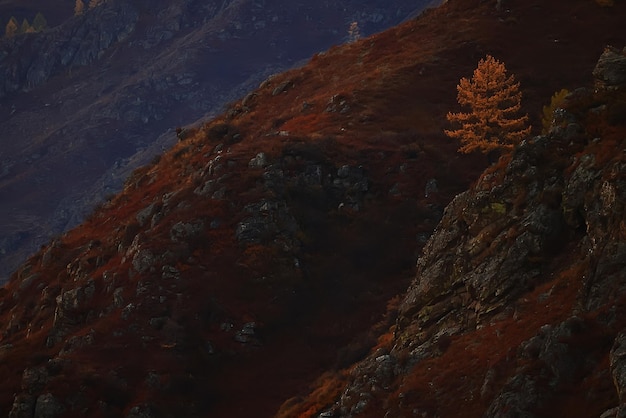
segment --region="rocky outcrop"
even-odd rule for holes
[[[600,359],[589,354],[593,352],[586,347],[568,342],[578,337],[590,334],[592,329],[601,325],[597,323],[588,322],[574,316],[559,324],[542,326],[537,335],[521,344],[517,352],[518,357],[513,376],[502,386],[499,393],[495,395],[484,415],[485,418],[500,418],[517,416],[536,417],[541,416],[540,410],[550,403],[551,399],[559,389],[575,383],[578,376],[584,375],[591,364],[596,364]],[[603,341],[598,341],[598,345],[604,345]],[[552,389],[546,391],[546,386]]]
[[[457,196],[446,208],[444,215],[417,262],[417,274],[400,305],[392,343],[386,348],[381,348],[351,370],[350,382],[335,405],[324,412],[325,416],[343,417],[370,416],[402,416],[402,411],[430,410],[426,399],[411,401],[401,390],[415,390],[403,382],[431,367],[428,360],[446,355],[449,344],[465,335],[480,334],[483,330],[503,322],[523,328],[524,305],[537,296],[536,316],[553,309],[552,304],[572,304],[558,317],[546,316],[540,327],[525,330],[531,336],[518,345],[503,346],[502,360],[487,371],[481,383],[464,387],[465,393],[481,393],[484,417],[545,416],[547,409],[558,414],[565,407],[554,400],[592,375],[610,356],[610,369],[621,405],[601,416],[621,416],[623,405],[623,348],[622,321],[615,318],[626,293],[626,236],[624,232],[626,192],[626,164],[622,158],[623,124],[611,117],[611,109],[624,99],[614,94],[626,87],[626,70],[623,53],[608,48],[594,70],[598,90],[581,89],[570,95],[563,109],[557,109],[550,134],[524,140],[511,154],[487,170],[470,190]],[[558,303],[552,293],[561,277],[567,285],[576,288],[575,300]],[[535,288],[550,288],[549,292],[529,297]],[[474,405],[469,395],[464,402]],[[603,374],[606,385],[609,372]]]
[[[94,281],[90,280],[84,287],[80,286],[63,292],[56,297],[56,307],[54,315],[53,326],[50,337],[48,339],[47,344],[51,346],[59,342],[73,329],[83,324],[92,313],[90,309],[90,303],[96,290]]]
[[[610,353],[610,366],[616,391],[619,399],[619,406],[611,412],[611,414],[606,417],[620,417],[626,414],[626,336],[622,331],[615,339],[614,344]]]
[[[596,66],[593,71],[594,76],[598,85],[602,88],[623,87],[626,83],[626,50],[621,51],[612,47],[607,47],[601,56]]]
[[[539,137],[525,142],[516,149],[511,161],[503,172],[486,173],[472,190],[456,197],[446,209],[444,216],[418,263],[418,279],[414,282],[400,308],[397,334],[400,344],[410,348],[418,346],[438,333],[453,334],[480,326],[496,314],[501,312],[522,294],[541,280],[543,264],[550,254],[559,250],[565,222],[562,215],[559,196],[565,188],[564,180],[554,168],[543,164],[549,138]],[[523,204],[519,197],[524,196]]]

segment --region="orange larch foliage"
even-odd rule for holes
[[[446,135],[460,140],[461,145],[458,151],[462,153],[468,153],[479,150],[485,153],[499,149],[512,149],[514,145],[520,142],[531,130],[527,115],[520,116],[521,100],[520,83],[516,83],[513,75],[507,76],[505,65],[488,54],[485,59],[480,60],[477,67],[474,71],[472,79],[462,78],[457,88],[458,92],[457,100],[460,105],[470,107],[471,111],[467,113],[447,113],[447,119],[453,123],[460,124],[460,128],[455,130],[445,130]]]

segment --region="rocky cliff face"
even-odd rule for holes
[[[476,416],[491,417],[588,416],[617,417],[623,412],[623,364],[626,243],[625,223],[626,179],[624,148],[626,88],[626,51],[606,49],[595,68],[596,87],[572,91],[563,107],[556,110],[550,133],[525,140],[512,153],[487,170],[471,189],[452,200],[418,262],[416,277],[399,306],[397,322],[393,329],[393,338],[352,369],[347,387],[334,407],[324,412],[325,416]]]
[[[275,1],[261,2],[248,1],[204,2],[187,0],[138,2],[109,0],[44,32],[0,40],[0,187],[0,281],[4,281],[13,268],[53,236],[79,223],[94,205],[120,189],[123,180],[135,167],[146,163],[176,142],[175,128],[193,123],[205,116],[221,112],[223,105],[242,96],[271,74],[285,69],[321,50],[346,41],[350,21],[357,21],[364,36],[383,29],[426,7],[427,3],[402,0],[391,2],[320,2],[313,4]],[[0,7],[18,9],[26,6],[5,2]]]

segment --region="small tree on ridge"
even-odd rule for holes
[[[361,35],[360,34],[360,29],[358,25],[358,22],[355,21],[351,22],[351,23],[349,27],[348,34],[348,41],[349,43],[353,43],[359,40]]]
[[[34,32],[34,30],[26,18],[24,18],[20,27],[19,32],[20,33],[29,33]]]
[[[484,153],[502,149],[510,149],[530,133],[531,128],[528,124],[528,117],[519,115],[521,104],[521,93],[513,75],[507,76],[505,65],[489,55],[484,59],[480,60],[477,67],[474,71],[472,79],[462,78],[457,87],[458,93],[457,100],[460,105],[467,106],[472,110],[468,113],[447,113],[447,120],[461,127],[455,130],[444,130],[447,136],[460,140],[461,145],[458,151],[462,153],[468,153],[478,150]]]
[[[46,29],[47,29],[48,24],[46,19],[42,13],[38,12],[35,16],[33,22],[32,27],[36,32],[40,32]]]
[[[7,24],[5,28],[5,35],[7,38],[11,38],[17,34],[19,30],[19,26],[17,20],[12,16]]]
[[[84,14],[85,9],[85,5],[83,1],[81,0],[76,0],[75,4],[74,13],[75,16],[79,16],[83,14]]]

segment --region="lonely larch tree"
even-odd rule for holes
[[[489,153],[495,150],[510,149],[530,133],[531,128],[529,124],[527,115],[520,115],[521,101],[522,94],[519,89],[520,85],[515,79],[513,75],[507,76],[507,71],[504,64],[489,55],[484,59],[480,60],[471,80],[463,77],[457,87],[458,93],[457,99],[459,104],[471,108],[470,112],[448,113],[447,118],[452,124],[461,125],[457,130],[444,130],[447,136],[460,140],[459,152],[468,153],[478,150],[484,153]]]

